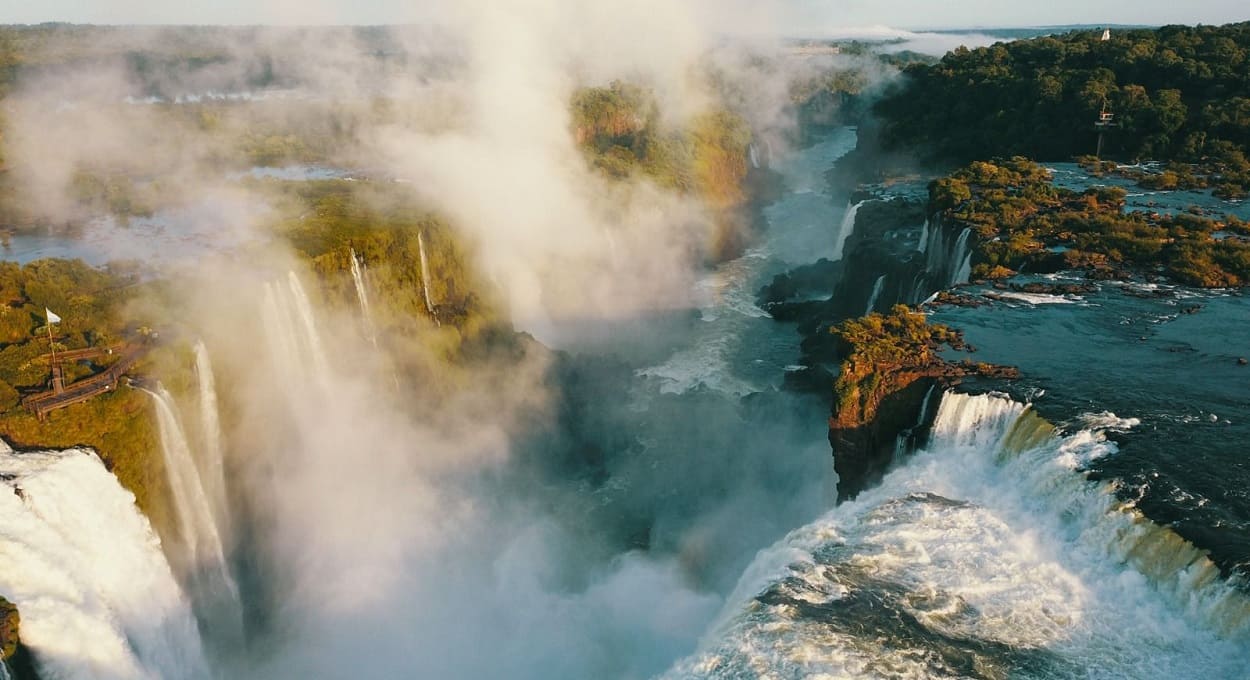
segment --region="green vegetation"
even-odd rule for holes
[[[351,257],[353,251],[361,263],[371,305],[372,328],[364,331],[379,347],[379,355],[407,385],[421,385],[421,393],[412,395],[416,400],[449,396],[472,379],[473,364],[524,351],[521,341],[500,309],[494,289],[479,276],[469,240],[441,217],[419,203],[402,184],[363,181],[349,182],[331,180],[314,182],[268,182],[282,192],[276,201],[285,216],[270,227],[308,260],[319,281],[315,292],[327,305],[355,318],[361,313],[353,279]],[[431,310],[427,309],[420,246],[424,244]]]
[[[162,487],[159,457],[150,454],[157,450],[157,440],[151,422],[141,415],[151,410],[148,397],[127,387],[51,413],[43,423],[24,410],[19,401],[22,395],[50,389],[48,339],[44,308],[50,308],[63,319],[52,328],[56,351],[113,346],[136,334],[137,327],[126,320],[124,309],[141,287],[137,274],[121,266],[97,270],[78,260],[38,260],[23,267],[11,262],[0,262],[0,418],[0,434],[17,447],[60,448],[88,446],[96,450],[107,465],[157,523],[164,514],[154,496]],[[120,358],[116,355],[96,358],[88,362],[64,365],[67,384],[105,369]]]
[[[162,191],[159,182],[140,183],[123,173],[113,172],[93,173],[80,169],[73,177],[70,189],[71,196],[83,209],[98,214],[110,214],[123,219],[137,216],[150,217],[154,211],[153,207]]]
[[[973,262],[973,278],[1000,278],[1026,267],[1033,272],[1083,268],[1102,275],[1126,268],[1146,272],[1160,271],[1184,284],[1209,287],[1236,286],[1250,283],[1250,244],[1240,238],[1217,239],[1212,235],[1219,230],[1245,234],[1246,226],[1234,219],[1222,222],[1191,215],[1164,216],[1123,211],[1124,191],[1116,188],[1096,188],[1080,193],[1054,187],[1045,168],[1027,159],[1015,158],[1006,161],[974,162],[930,184],[930,206],[945,218],[972,227],[978,237]]]
[[[959,348],[963,346],[960,333],[943,325],[929,323],[924,315],[904,305],[896,305],[888,314],[872,313],[863,317],[847,320],[829,329],[837,341],[837,352],[841,360],[841,370],[834,385],[835,399],[831,427],[851,429],[873,421],[882,399],[923,377],[944,374],[950,369],[938,352],[945,346]]]
[[[1153,159],[1201,164],[1200,172],[1226,196],[1245,195],[1250,186],[1250,81],[1244,77],[1250,65],[1250,22],[1217,27],[1207,26],[1113,31],[1110,41],[1100,41],[1100,31],[1084,31],[950,52],[936,65],[910,65],[900,86],[878,103],[876,111],[884,120],[881,135],[886,148],[923,148],[931,160],[965,163],[975,159],[1018,155],[1045,160],[1067,159],[1096,150],[1095,122],[1104,109],[1114,113],[1116,126],[1107,131],[1104,153],[1125,160]]]
[[[462,101],[349,98],[343,102],[309,98],[170,102],[201,74],[244,73],[228,83],[206,78],[217,90],[296,87],[305,66],[291,61],[301,50],[276,54],[283,40],[259,40],[244,69],[231,49],[259,29],[47,27],[0,27],[0,99],[35,75],[102,71],[125,74],[128,90],[89,98],[90,115],[127,132],[127,149],[139,146],[141,153],[89,152],[32,192],[19,185],[37,175],[16,164],[30,161],[26,154],[0,154],[0,229],[39,229],[54,223],[72,225],[101,215],[142,216],[182,203],[200,186],[196,178],[222,178],[251,166],[323,162],[365,168],[376,160],[358,158],[363,130],[391,124],[417,133],[463,126]],[[473,243],[399,183],[367,180],[291,182],[243,178],[243,189],[267,198],[276,216],[262,228],[295,251],[318,280],[308,293],[345,317],[359,313],[351,271],[353,251],[363,267],[372,304],[370,336],[397,385],[420,385],[431,400],[481,376],[467,367],[528,350],[526,342],[512,331],[471,257]],[[140,328],[159,327],[164,337],[132,372],[158,378],[178,398],[195,387],[185,339],[197,335],[169,314],[180,287],[200,284],[188,279],[145,280],[123,264],[97,269],[78,261],[44,260],[27,265],[0,262],[0,436],[23,448],[93,447],[160,530],[168,525],[166,489],[150,397],[126,387],[49,414],[42,422],[22,408],[20,398],[51,387],[45,305],[64,319],[54,330],[57,351],[111,346],[135,337]],[[572,99],[574,132],[588,162],[611,179],[643,179],[702,200],[723,223],[731,226],[746,201],[747,148],[752,135],[741,117],[722,108],[697,116],[675,131],[664,126],[650,91],[616,82],[609,87],[583,89]],[[116,356],[65,366],[66,383],[82,379],[110,366]],[[358,39],[360,47],[380,45],[371,29],[324,29]],[[388,77],[427,58],[407,54],[388,63]],[[223,421],[231,419],[229,373],[220,379]],[[0,103],[11,119],[27,113],[14,97]],[[0,118],[0,147],[27,150],[5,134]],[[55,215],[42,214],[33,196],[56,203]],[[125,95],[160,98],[143,104],[117,101]],[[425,73],[443,76],[457,65],[445,64]],[[72,122],[75,106],[67,108],[61,121]],[[286,36],[308,38],[301,28]]]
[[[480,293],[486,288],[476,277],[463,234],[454,231],[446,221],[414,201],[406,190],[385,183],[329,181],[282,183],[283,200],[295,202],[284,212],[292,217],[281,220],[272,228],[312,263],[313,270],[321,277],[324,290],[328,298],[353,307],[357,302],[351,270],[350,252],[354,251],[367,268],[370,293],[382,299],[383,323],[399,323],[418,318],[457,328],[471,334],[496,317],[492,304]],[[424,243],[433,315],[426,309],[420,245]]]
[[[720,108],[697,116],[683,130],[665,130],[661,125],[658,106],[650,92],[637,86],[617,81],[605,88],[584,88],[576,92],[571,103],[574,136],[591,166],[611,178],[622,180],[642,176],[663,188],[697,196],[714,212],[719,226],[708,249],[714,260],[740,250],[743,227],[740,211],[749,198],[746,192],[747,155],[752,136],[745,119],[730,111]]]
[[[650,92],[636,85],[615,81],[607,87],[582,88],[575,93],[571,104],[574,137],[593,167],[610,177],[624,179],[637,175],[646,177],[661,187],[700,194],[714,209],[731,209],[746,201],[743,189],[751,133],[740,116],[725,110],[716,110],[696,117],[685,130],[666,130],[661,127],[659,107]]]
[[[16,606],[3,597],[0,597],[0,662],[4,662],[10,659],[17,651],[19,642],[20,616]]]

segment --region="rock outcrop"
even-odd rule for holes
[[[20,615],[15,605],[0,596],[0,660],[6,662],[16,654],[19,642]]]
[[[0,596],[0,663],[7,668],[9,676],[17,680],[38,680],[39,676],[35,669],[29,650],[20,641],[20,615],[16,605]]]
[[[834,396],[828,435],[833,448],[835,470],[838,474],[838,502],[851,499],[864,489],[878,482],[898,456],[921,444],[937,406],[932,394],[971,376],[1007,379],[1019,376],[1014,368],[969,362],[950,362],[939,355],[941,348],[967,349],[959,333],[945,326],[928,323],[923,315],[899,304],[887,315],[875,313],[834,326],[831,331],[842,368],[834,384]]]

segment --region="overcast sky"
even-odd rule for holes
[[[722,21],[733,27],[734,6],[751,8],[745,13],[757,16],[766,5],[773,31],[791,34],[813,35],[848,27],[878,25],[908,28],[957,28],[1116,23],[1123,24],[1203,23],[1214,24],[1250,20],[1250,0],[979,0],[758,0],[744,4],[745,0],[689,0],[701,5],[712,21]],[[423,22],[454,0],[190,0],[0,0],[0,23],[34,23],[53,21],[88,23],[267,24],[374,24]],[[482,0],[490,2],[539,3],[560,0]],[[606,0],[565,0],[571,2],[601,2]]]

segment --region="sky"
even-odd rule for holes
[[[687,0],[704,6],[704,15],[733,29],[733,16],[744,14],[752,16],[750,26],[769,25],[774,32],[815,36],[848,28],[885,25],[909,29],[1032,26],[1067,24],[1137,24],[1196,23],[1219,24],[1250,19],[1250,3],[1245,0],[1101,0],[1052,0],[1021,2],[1012,0],[759,0]],[[187,3],[155,0],[0,0],[0,23],[37,23],[49,21],[116,24],[369,24],[418,23],[440,15],[453,0],[202,0]],[[762,11],[770,15],[770,20],[761,25],[757,20]],[[535,0],[489,0],[493,2],[531,3]]]

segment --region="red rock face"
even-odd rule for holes
[[[17,650],[19,641],[20,616],[16,606],[0,596],[0,660],[6,661],[13,657]]]

